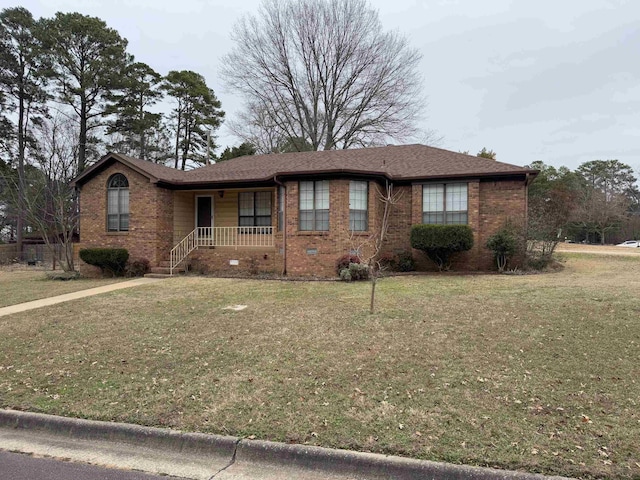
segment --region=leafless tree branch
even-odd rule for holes
[[[425,103],[422,97],[422,79],[417,69],[421,56],[400,33],[383,31],[377,12],[363,0],[265,0],[258,15],[247,15],[236,26],[232,36],[237,46],[225,58],[222,74],[227,87],[245,97],[245,118],[261,118],[262,122],[236,122],[235,133],[244,140],[254,142],[262,151],[266,146],[255,142],[255,138],[275,136],[286,140],[303,138],[315,151],[358,146],[385,144],[392,140],[402,141],[416,135],[416,123],[424,109]],[[270,129],[270,133],[255,134],[257,129]]]

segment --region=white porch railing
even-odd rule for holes
[[[274,238],[274,226],[236,226],[234,227],[197,227],[177,244],[170,252],[170,274],[172,275],[175,268],[193,251],[201,247],[235,247],[236,249],[240,247],[272,247],[275,245]]]

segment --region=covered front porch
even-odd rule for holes
[[[205,249],[217,249],[216,257],[218,265],[227,255],[229,265],[240,267],[240,258],[249,252],[253,255],[267,257],[278,249],[278,207],[277,188],[264,188],[253,188],[222,189],[206,191],[174,191],[173,246],[169,254],[169,273],[173,274],[175,269],[186,263],[194,251]],[[241,256],[237,250],[244,250]]]

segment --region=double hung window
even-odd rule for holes
[[[423,185],[423,223],[428,224],[468,224],[468,188],[466,183],[440,183],[438,184],[427,184]]]
[[[322,181],[301,181],[299,185],[299,229],[302,231],[329,231],[329,181],[324,180]]]
[[[351,231],[368,231],[368,182],[364,181],[350,181],[349,192],[349,223]]]

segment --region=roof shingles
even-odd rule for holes
[[[112,157],[128,163],[137,170],[146,172],[153,181],[185,186],[221,183],[257,182],[268,181],[277,176],[344,173],[378,175],[397,181],[418,180],[426,180],[430,178],[463,177],[472,177],[535,174],[537,171],[485,158],[477,157],[422,145],[404,145],[344,150],[320,151],[247,156],[187,171],[182,171],[123,155],[111,154],[104,157],[96,166]],[[75,180],[81,183],[90,176],[90,172],[86,172]]]

